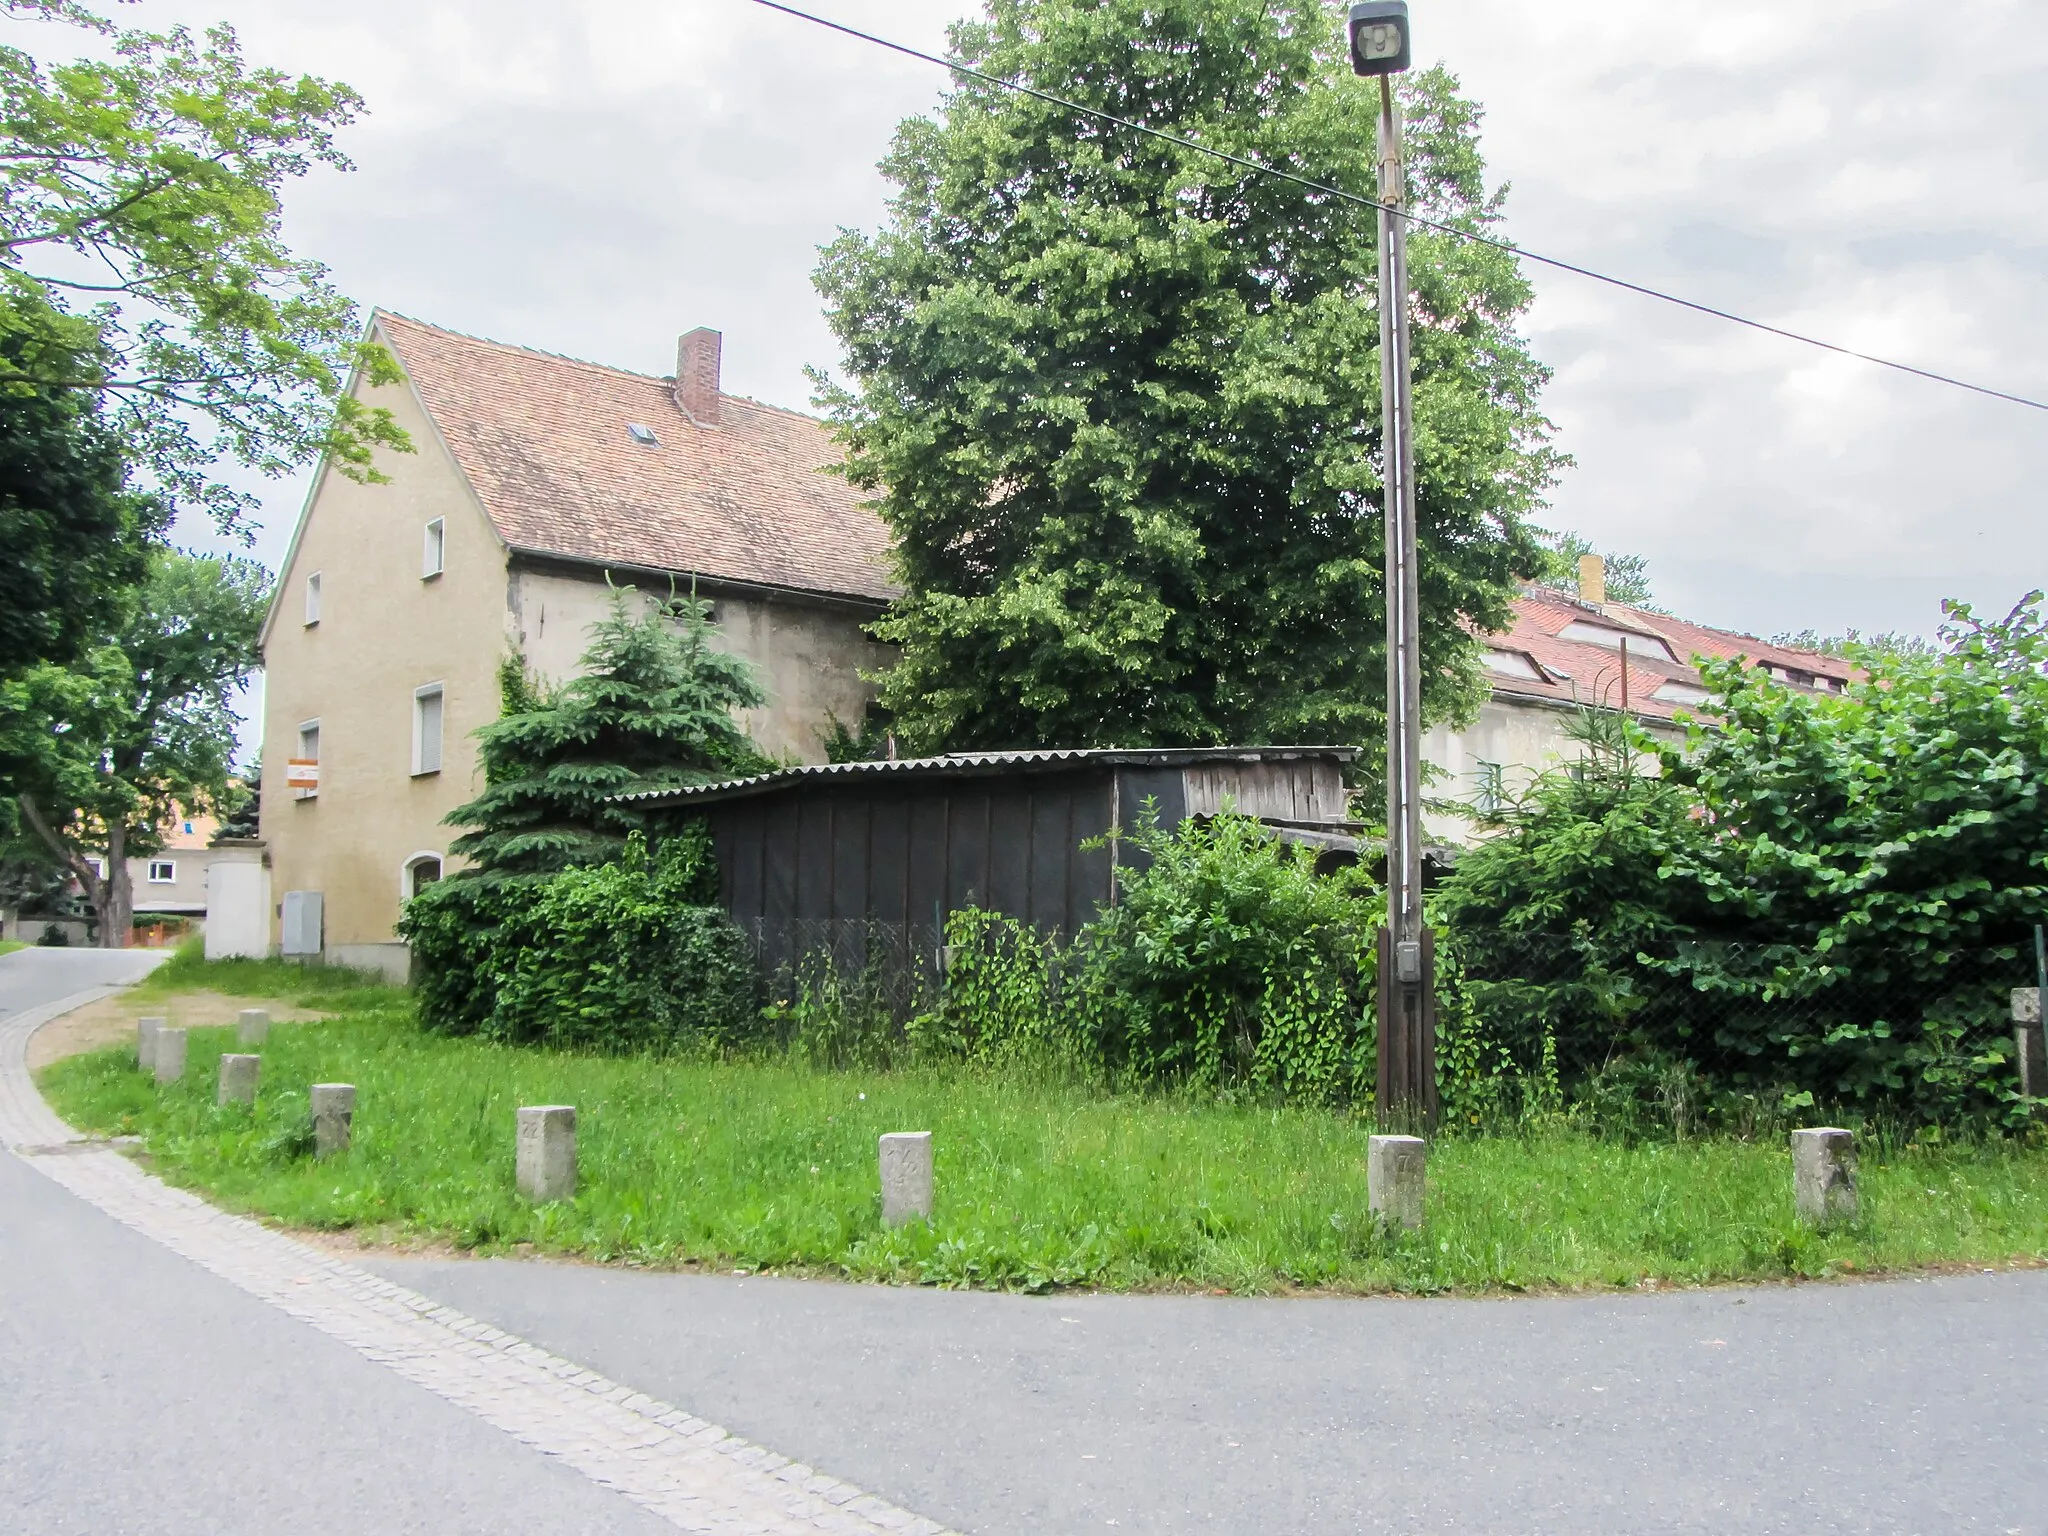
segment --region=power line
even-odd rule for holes
[[[1425,216],[1385,205],[1374,199],[1287,170],[1207,146],[1196,140],[1081,104],[828,19],[775,0],[751,0],[757,5],[1005,90],[1028,96],[1099,121],[1182,147],[1256,173],[1277,178],[1360,207],[1389,212],[1428,229],[1753,330],[1926,380],[2046,412],[2045,402],[1860,351],[1618,277]]]

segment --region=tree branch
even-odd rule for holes
[[[37,836],[81,883],[89,901],[98,907],[100,879],[84,856],[50,824],[31,795],[24,793],[16,798],[24,819]]]

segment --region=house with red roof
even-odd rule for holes
[[[1685,737],[1685,722],[1708,697],[1696,662],[1738,657],[1796,689],[1839,693],[1855,676],[1850,664],[1837,657],[1787,647],[1606,599],[1603,562],[1591,555],[1582,561],[1579,591],[1531,587],[1513,602],[1513,624],[1505,631],[1482,636],[1482,663],[1491,694],[1472,724],[1458,728],[1439,725],[1424,738],[1423,757],[1442,775],[1432,788],[1436,796],[1490,812],[1524,791],[1538,773],[1573,763],[1583,754],[1570,729],[1586,706],[1627,712],[1657,738],[1678,744]],[[1470,840],[1474,823],[1449,814],[1429,818],[1431,836],[1450,842]]]
[[[362,401],[392,410],[416,452],[377,456],[386,483],[361,485],[323,466],[302,511],[266,623],[261,834],[269,857],[275,940],[284,950],[399,971],[406,955],[392,934],[403,898],[449,870],[447,814],[481,789],[473,732],[499,713],[498,663],[510,653],[550,681],[571,677],[616,586],[653,594],[694,590],[709,602],[724,648],[752,662],[770,699],[743,722],[769,753],[818,762],[833,719],[857,726],[871,695],[860,674],[887,661],[863,630],[892,597],[886,529],[838,473],[839,451],[820,420],[723,392],[721,334],[702,328],[680,337],[675,376],[657,377],[485,340],[379,311],[371,332],[401,364],[402,382],[352,387]]]

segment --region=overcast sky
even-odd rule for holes
[[[933,105],[940,72],[734,0],[147,0],[122,12],[131,25],[231,20],[253,60],[345,79],[367,96],[371,114],[344,139],[357,171],[311,178],[292,194],[290,237],[358,299],[462,330],[656,373],[670,371],[676,334],[699,323],[723,329],[728,389],[806,408],[805,364],[837,364],[809,279],[816,247],[842,225],[875,226],[886,189],[873,168],[897,119]],[[1854,346],[2048,399],[2048,5],[2017,0],[1413,0],[1419,59],[1445,62],[1487,110],[1483,144],[1494,174],[1512,183],[1506,229],[1522,245]],[[1540,268],[1529,329],[1537,354],[1557,369],[1546,403],[1575,466],[1556,489],[1550,523],[1649,558],[1658,596],[1688,617],[1750,631],[1932,629],[1943,596],[2002,610],[2044,577],[2048,540],[2041,499],[2048,416],[1810,351]],[[932,50],[969,0],[814,0],[820,12]],[[304,488],[268,486],[260,555],[279,559]]]

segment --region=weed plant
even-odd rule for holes
[[[590,1056],[421,1032],[408,995],[341,972],[253,962],[201,967],[174,960],[148,984],[295,996],[336,1013],[330,1022],[273,1028],[255,1109],[212,1103],[218,1054],[235,1048],[232,1029],[192,1031],[186,1081],[163,1089],[136,1072],[128,1049],[60,1061],[41,1080],[58,1112],[93,1132],[139,1135],[157,1171],[230,1207],[301,1227],[643,1264],[786,1270],[928,1284],[1037,1290],[1063,1286],[1437,1292],[1692,1284],[1946,1264],[2048,1261],[2048,1150],[2008,1139],[1959,1144],[1892,1138],[1864,1152],[1864,1219],[1845,1230],[1810,1232],[1792,1219],[1789,1160],[1782,1139],[1651,1142],[1593,1135],[1538,1093],[1513,1134],[1450,1136],[1432,1147],[1427,1225],[1418,1233],[1384,1234],[1367,1215],[1364,1120],[1327,1110],[1108,1093],[1053,1076],[962,1062],[881,1071],[712,1055]],[[575,1200],[532,1207],[513,1188],[514,1110],[532,1102],[578,1106],[582,1186]],[[935,1132],[938,1195],[934,1221],[890,1232],[879,1227],[875,1138],[901,1128]],[[306,1091],[313,1081],[352,1081],[360,1090],[352,1150],[328,1162],[308,1156]]]

